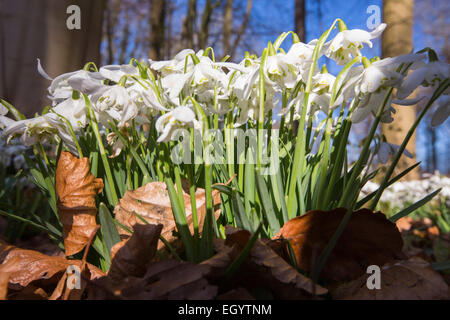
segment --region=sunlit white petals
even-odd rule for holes
[[[52,81],[53,79],[46,73],[41,64],[41,62],[39,58],[37,58],[37,69],[39,74],[46,79]]]
[[[363,44],[367,44],[371,48],[373,43],[369,40],[379,37],[386,27],[384,23],[379,25],[376,29],[371,32],[369,32],[360,29],[346,30],[340,32],[326,45],[327,49],[326,55],[332,59],[335,60],[338,65],[344,65],[357,56],[361,56],[360,50],[363,48]]]
[[[99,74],[103,77],[107,79],[109,79],[117,83],[119,82],[122,77],[128,75],[133,76],[137,76],[139,72],[137,68],[133,66],[128,64],[123,64],[125,65],[110,65],[104,66],[99,69]]]
[[[166,142],[170,141],[175,130],[181,128],[194,128],[198,129],[200,125],[199,124],[196,118],[194,111],[188,107],[184,106],[179,106],[171,111],[166,113],[158,118],[155,125],[157,132],[160,134],[158,138],[157,142]]]
[[[52,109],[52,112],[64,117],[68,121],[69,121],[74,131],[77,131],[86,126],[87,124],[86,108],[85,103],[83,99],[79,99],[75,100],[71,98],[69,98],[60,103]]]
[[[398,89],[397,96],[401,99],[408,97],[419,85],[436,87],[442,80],[449,78],[449,65],[446,63],[438,61],[433,61],[428,64],[414,70],[407,76]]]
[[[96,112],[100,113],[100,122],[103,122],[104,125],[108,125],[108,120],[114,120],[118,122],[119,127],[123,126],[129,121],[135,118],[138,113],[138,109],[135,103],[131,98],[127,91],[124,87],[117,85],[109,87],[98,100],[93,107]]]
[[[382,86],[386,87],[387,86],[392,86],[396,84],[401,78],[401,74],[387,68],[383,68],[377,67],[374,63],[372,65],[366,68],[362,74],[361,82],[359,86],[360,92],[365,93],[372,93],[378,90]]]

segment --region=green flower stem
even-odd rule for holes
[[[89,99],[84,93],[83,95],[86,105],[91,121],[92,126],[100,151],[100,153],[105,170],[107,178],[107,182],[111,193],[112,206],[115,206],[118,202],[118,198],[114,183],[112,172],[109,163],[104,146],[102,140],[99,130],[97,121]]]

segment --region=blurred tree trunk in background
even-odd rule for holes
[[[211,17],[215,8],[216,8],[220,5],[221,1],[219,0],[215,0],[217,1],[213,4],[210,0],[206,0],[202,17],[201,25],[199,33],[199,49],[204,49],[208,46],[209,26],[211,21]]]
[[[164,45],[165,25],[165,21],[166,11],[167,7],[166,0],[150,0],[150,43],[149,58],[155,60],[162,60],[164,56],[163,53]]]
[[[223,56],[225,56],[229,53],[230,49],[230,41],[232,32],[233,12],[233,0],[226,0],[226,2],[224,10],[223,33]]]
[[[383,0],[383,20],[388,25],[382,36],[382,57],[391,57],[409,53],[413,50],[413,30],[414,0]],[[387,142],[400,145],[416,118],[416,108],[413,106],[401,106],[393,105],[396,110],[393,123],[382,124],[381,129],[387,140]],[[396,169],[397,174],[416,162],[415,155],[415,143],[416,137],[414,133],[407,146],[407,148],[414,156],[413,160],[403,155],[400,159],[399,163]],[[406,179],[417,179],[419,175],[418,168],[406,175]]]
[[[0,47],[0,72],[1,78],[0,95],[28,116],[41,111],[45,105],[49,105],[50,101],[46,97],[46,89],[50,82],[38,74],[36,58],[40,58],[44,68],[51,77],[67,72],[82,68],[86,62],[92,61],[99,63],[103,13],[105,0],[16,0],[12,1],[0,0]],[[67,7],[74,4],[81,8],[81,29],[69,30],[66,25],[66,20],[71,14],[66,13]]]
[[[299,37],[302,42],[306,42],[306,28],[305,19],[306,11],[305,0],[295,0],[295,31]]]
[[[187,11],[187,15],[183,21],[182,40],[185,44],[185,47],[188,48],[194,49],[194,29],[196,14],[196,8],[197,4],[196,0],[189,0],[188,3]]]
[[[246,12],[241,25],[236,35],[236,37],[233,45],[229,54],[232,58],[234,57],[238,46],[239,45],[246,30],[248,25],[252,9],[253,1],[251,0],[247,0],[246,11]]]

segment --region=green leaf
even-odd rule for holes
[[[440,192],[442,188],[439,188],[425,197],[413,204],[402,210],[396,214],[390,217],[389,220],[394,223],[401,218],[406,216],[417,209],[421,207],[428,202],[436,195]]]
[[[100,203],[99,208],[99,218],[103,240],[108,257],[111,251],[111,248],[117,243],[121,241],[117,228],[112,217],[111,213],[104,203]]]

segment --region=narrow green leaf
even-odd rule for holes
[[[441,191],[442,188],[439,188],[425,197],[411,205],[397,213],[389,218],[390,221],[395,223],[395,222],[401,218],[406,216],[417,209],[421,207],[428,202]]]

